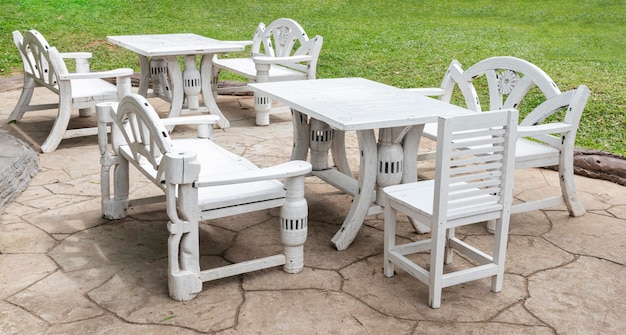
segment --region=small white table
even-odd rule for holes
[[[365,216],[383,212],[383,197],[382,188],[389,185],[417,181],[417,153],[424,123],[436,122],[439,116],[471,113],[467,109],[398,88],[361,78],[326,79],[248,84],[253,91],[265,95],[292,108],[294,129],[294,146],[291,158],[305,160],[310,149],[313,168],[312,174],[355,197],[353,203],[342,226],[331,240],[338,250],[344,250],[352,243],[364,221]],[[356,131],[361,154],[358,180],[353,178],[346,158],[344,136],[344,131]],[[330,149],[335,167],[328,166],[328,153]],[[375,129],[379,129],[378,144],[375,133]],[[427,231],[428,227],[415,227],[419,230]]]
[[[183,103],[187,98],[187,110],[198,112],[207,112],[220,116],[221,120],[218,124],[221,128],[229,127],[229,123],[217,106],[211,87],[213,54],[240,51],[244,50],[245,45],[221,41],[190,33],[181,34],[166,34],[107,36],[110,42],[132,51],[138,55],[141,71],[139,94],[148,97],[148,82],[152,79],[153,89],[152,96],[157,96],[171,102],[169,117],[179,116],[183,110]],[[184,71],[182,72],[176,56],[184,56]],[[196,55],[201,55],[200,71],[196,68]],[[201,92],[205,106],[200,107],[198,96]]]

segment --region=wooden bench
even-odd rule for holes
[[[62,139],[84,136],[94,135],[98,132],[96,127],[73,129],[68,129],[72,110],[80,109],[80,116],[88,117],[92,108],[99,102],[114,101],[131,92],[130,76],[134,73],[132,69],[124,68],[101,72],[90,72],[88,59],[92,57],[89,52],[60,53],[55,47],[51,47],[42,35],[34,30],[28,30],[23,35],[18,31],[13,32],[14,41],[22,58],[24,69],[24,79],[23,90],[16,106],[9,117],[9,123],[16,123],[23,117],[26,112],[54,109],[58,109],[58,113],[51,130],[48,136],[41,146],[41,151],[45,153],[54,151]],[[44,87],[60,96],[58,103],[46,104],[31,104],[31,100],[36,87]],[[70,73],[63,59],[76,59],[76,73]],[[117,86],[106,81],[102,78],[116,78]]]
[[[170,235],[168,242],[168,272],[169,294],[173,299],[181,301],[193,299],[201,290],[203,282],[280,265],[289,273],[297,273],[303,269],[303,245],[307,236],[308,207],[304,195],[304,175],[311,171],[311,165],[303,161],[293,161],[261,169],[246,159],[227,150],[214,143],[210,138],[212,126],[220,118],[214,115],[192,116],[161,119],[145,98],[137,94],[132,94],[123,98],[119,104],[112,103],[97,105],[97,111],[102,170],[102,211],[105,218],[120,219],[126,217],[129,206],[165,201],[169,221],[167,225]],[[199,238],[199,221],[235,215],[281,206],[279,227],[283,253],[201,271],[200,269]],[[165,195],[129,200],[129,164],[133,166],[163,191]],[[199,128],[199,138],[183,139],[171,139],[165,126],[196,123]],[[111,127],[111,141],[107,135],[107,127]]]

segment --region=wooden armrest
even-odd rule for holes
[[[441,88],[408,88],[404,90],[417,93],[421,95],[430,96],[441,96],[445,94],[445,90]]]
[[[188,116],[167,118],[160,119],[164,126],[187,125],[194,125],[213,124],[217,123],[221,118],[217,115],[199,115],[195,116]]]
[[[67,58],[72,59],[87,59],[92,58],[92,53],[88,52],[70,52],[66,53],[60,53],[61,57],[65,59]]]
[[[572,124],[554,122],[556,123],[550,123],[531,126],[518,126],[518,137],[530,137],[540,135],[560,133],[564,133],[568,132],[572,130]]]
[[[96,72],[74,73],[70,73],[65,75],[59,75],[59,80],[84,79],[91,79],[121,77],[127,76],[131,76],[134,72],[131,68],[121,68],[117,69],[108,71]]]
[[[297,56],[276,57],[264,56],[254,56],[253,59],[254,62],[260,64],[270,64],[293,63],[298,63],[313,60],[313,57],[308,55],[299,55]]]
[[[196,182],[194,186],[197,187],[207,187],[240,183],[244,183],[276,179],[300,176],[311,172],[312,168],[310,163],[303,161],[294,160],[281,164],[266,168],[244,172],[239,172],[235,174],[215,176],[215,178],[204,179]]]

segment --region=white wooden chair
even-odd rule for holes
[[[281,18],[274,21],[267,27],[261,22],[258,26],[252,40],[243,42],[251,46],[251,58],[220,58],[214,57],[213,64],[214,77],[212,82],[214,92],[233,91],[233,88],[219,89],[217,85],[221,71],[226,70],[245,77],[250,82],[259,82],[316,79],[316,67],[323,42],[323,38],[318,35],[313,38],[309,39],[303,28],[293,20],[285,18]],[[272,103],[270,98],[255,94],[254,103],[257,125],[269,125],[269,115]],[[244,85],[238,90],[249,90]]]
[[[440,308],[442,288],[491,276],[491,291],[498,292],[502,289],[513,184],[514,157],[518,111],[511,110],[480,113],[439,119],[435,179],[385,187],[384,264],[384,274],[388,277],[394,275],[394,264],[429,286],[429,305],[434,308]],[[493,255],[488,254],[455,237],[455,227],[496,219]],[[431,239],[396,245],[396,217],[398,211],[431,227]],[[478,263],[478,265],[443,274],[444,265],[452,261],[453,249]],[[430,266],[426,268],[414,263],[407,255],[430,250]]]
[[[306,240],[308,209],[304,194],[304,175],[311,171],[311,165],[303,161],[294,161],[262,169],[245,159],[222,148],[209,139],[213,123],[217,122],[218,117],[210,115],[160,119],[150,104],[140,95],[132,94],[123,98],[119,103],[99,104],[97,110],[102,170],[102,211],[105,218],[118,219],[125,217],[129,206],[151,203],[165,200],[169,222],[167,226],[170,233],[168,244],[168,274],[169,294],[174,300],[183,301],[192,299],[201,291],[203,282],[279,265],[288,273],[297,273],[303,269],[303,245]],[[199,220],[206,220],[281,206],[280,233],[284,253],[202,271],[199,264]],[[163,190],[165,196],[129,200],[129,163],[139,170],[152,182]],[[199,124],[199,138],[174,140],[170,138],[166,126],[179,124]],[[111,139],[109,143],[107,134],[107,126],[111,126]]]
[[[534,64],[518,58],[505,56],[489,58],[479,62],[464,71],[458,61],[453,61],[448,69],[440,88],[411,89],[421,94],[436,96],[445,101],[451,101],[455,87],[458,87],[467,108],[479,112],[488,109],[481,107],[476,81],[483,76],[486,80],[489,102],[488,110],[515,109],[533,110],[520,122],[520,126],[536,126],[526,131],[520,131],[521,138],[517,144],[516,159],[516,169],[558,166],[560,179],[561,195],[557,196],[529,201],[513,206],[512,212],[517,213],[565,204],[571,216],[581,216],[585,214],[585,210],[576,192],[573,165],[574,143],[579,124],[589,93],[587,87],[581,86],[577,90],[538,107],[542,103],[562,94],[555,82],[542,70]],[[422,135],[433,140],[437,140],[437,125],[427,124]],[[420,153],[419,159],[433,158],[433,153]],[[566,113],[557,114],[560,107],[570,107]],[[531,89],[542,93],[529,97]],[[554,113],[559,117],[550,117]],[[492,223],[487,228],[491,230]]]
[[[88,60],[92,54],[87,52],[59,53],[55,47],[51,47],[40,33],[34,30],[25,31],[24,36],[18,31],[13,31],[13,39],[22,58],[24,69],[24,77],[23,90],[16,106],[9,117],[9,123],[17,123],[26,112],[58,108],[58,115],[47,138],[41,146],[41,151],[45,153],[54,151],[62,139],[93,135],[97,134],[97,127],[74,129],[68,129],[72,110],[79,109],[80,116],[89,117],[92,109],[98,102],[114,101],[131,92],[130,76],[134,73],[132,69],[124,68],[101,72],[90,72]],[[45,87],[59,96],[58,103],[50,104],[31,104],[31,99],[36,87]],[[69,73],[63,58],[71,58],[76,60],[76,73]],[[102,78],[117,78],[117,86],[106,81]]]

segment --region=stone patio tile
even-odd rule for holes
[[[245,274],[242,287],[245,291],[274,290],[311,289],[334,291],[340,291],[342,284],[342,278],[336,271],[316,269],[305,267],[302,272],[295,274],[290,274],[282,271],[282,267],[277,267]]]
[[[521,301],[508,308],[504,310],[490,321],[501,323],[521,325],[536,326],[546,326],[546,324],[542,322],[530,313],[524,306],[524,302]]]
[[[241,310],[236,327],[220,333],[220,335],[233,334],[375,334],[406,334],[414,328],[416,322],[405,320],[398,320],[378,312],[352,296],[343,293],[317,290],[287,290],[285,291],[262,291],[246,292],[246,298]]]
[[[232,277],[205,283],[202,291],[195,299],[185,302],[172,301],[167,292],[167,265],[165,259],[152,262],[146,262],[142,268],[121,272],[115,275],[103,285],[89,292],[88,296],[100,306],[108,310],[128,322],[142,324],[155,324],[181,326],[201,332],[213,332],[233,327],[236,323],[238,310],[244,299],[240,286],[240,278]],[[224,263],[220,258],[211,256],[200,259],[203,267],[219,265]]]
[[[375,229],[365,226],[362,227],[354,241],[348,249],[339,251],[332,244],[331,239],[339,227],[338,226],[314,222],[309,221],[308,234],[307,242],[304,247],[304,260],[305,266],[321,269],[334,270],[342,269],[356,261],[376,254],[382,252],[383,244],[383,233]]]
[[[574,256],[559,248],[541,237],[509,235],[506,257],[506,273],[528,276],[535,272],[552,268],[564,265],[574,260]],[[464,241],[491,255],[493,254],[493,248],[494,238],[492,234],[480,236],[468,236]]]
[[[398,319],[458,322],[476,322],[488,320],[496,315],[502,310],[527,297],[525,280],[522,276],[506,274],[504,280],[504,286],[501,292],[495,293],[490,291],[490,279],[483,279],[449,287],[443,289],[441,308],[433,310],[428,304],[428,287],[401,269],[396,268],[396,274],[388,278],[382,274],[383,260],[382,255],[377,255],[355,263],[339,272],[345,277],[343,291],[352,295],[380,312]],[[453,263],[448,266],[449,272],[466,267],[467,263],[460,257],[455,257]],[[429,260],[427,254],[421,254],[414,260],[424,264]]]
[[[545,238],[559,247],[571,253],[596,257],[612,261],[623,265],[626,264],[626,224],[623,220],[612,218],[601,217],[593,213],[588,213],[581,217],[570,217],[566,214],[558,213],[548,213],[553,225],[553,230],[544,235]]]
[[[42,164],[43,168],[38,172],[37,177],[32,179],[29,187],[46,185],[71,180],[71,177],[67,171],[56,169],[50,169],[43,165]]]
[[[433,322],[425,321],[419,323],[418,326],[413,334],[444,334],[467,335],[480,335],[503,334],[545,335],[551,335],[555,333],[549,327],[541,326],[530,326],[491,322],[481,323],[468,323],[442,322]]]
[[[52,324],[64,323],[88,319],[103,314],[103,310],[84,296],[84,292],[80,291],[79,287],[62,272],[56,272],[45,278],[24,290],[7,299],[11,303],[18,305],[34,314]]]
[[[0,254],[15,254],[22,253],[26,254],[31,253],[45,253],[54,247],[56,242],[51,236],[27,223],[21,222],[15,222],[17,223],[12,223],[0,225]]]
[[[66,195],[85,196],[100,197],[101,193],[100,178],[100,173],[87,175],[64,182],[61,182],[45,185],[46,189],[57,195]]]
[[[621,334],[626,328],[626,321],[622,315],[626,307],[626,283],[623,279],[626,275],[626,269],[622,266],[611,262],[590,257],[581,256],[575,261],[565,266],[541,272],[528,278],[528,289],[530,296],[526,301],[525,305],[528,310],[553,328],[559,334]]]
[[[45,211],[31,214],[23,216],[23,219],[43,230],[50,234],[69,234],[102,224],[108,220],[102,218],[99,198],[72,195],[56,195],[42,199],[36,204],[37,208],[45,209]]]
[[[618,205],[620,206],[615,206],[607,210],[610,214],[620,219],[626,219],[626,205]]]
[[[107,315],[68,324],[52,325],[46,332],[47,335],[87,334],[103,335],[106,334],[136,334],[167,335],[174,334],[181,335],[187,335],[198,334],[197,332],[181,327],[175,327],[168,325],[160,325],[156,324],[152,325],[134,324],[122,321],[115,317]]]
[[[43,334],[48,326],[46,322],[31,314],[27,311],[21,308],[5,302],[4,301],[0,301],[0,326],[0,334]]]
[[[10,269],[10,271],[4,271],[0,272],[0,297],[4,299],[26,288],[49,275],[57,269],[57,265],[47,256],[42,254],[0,254],[0,269]]]

